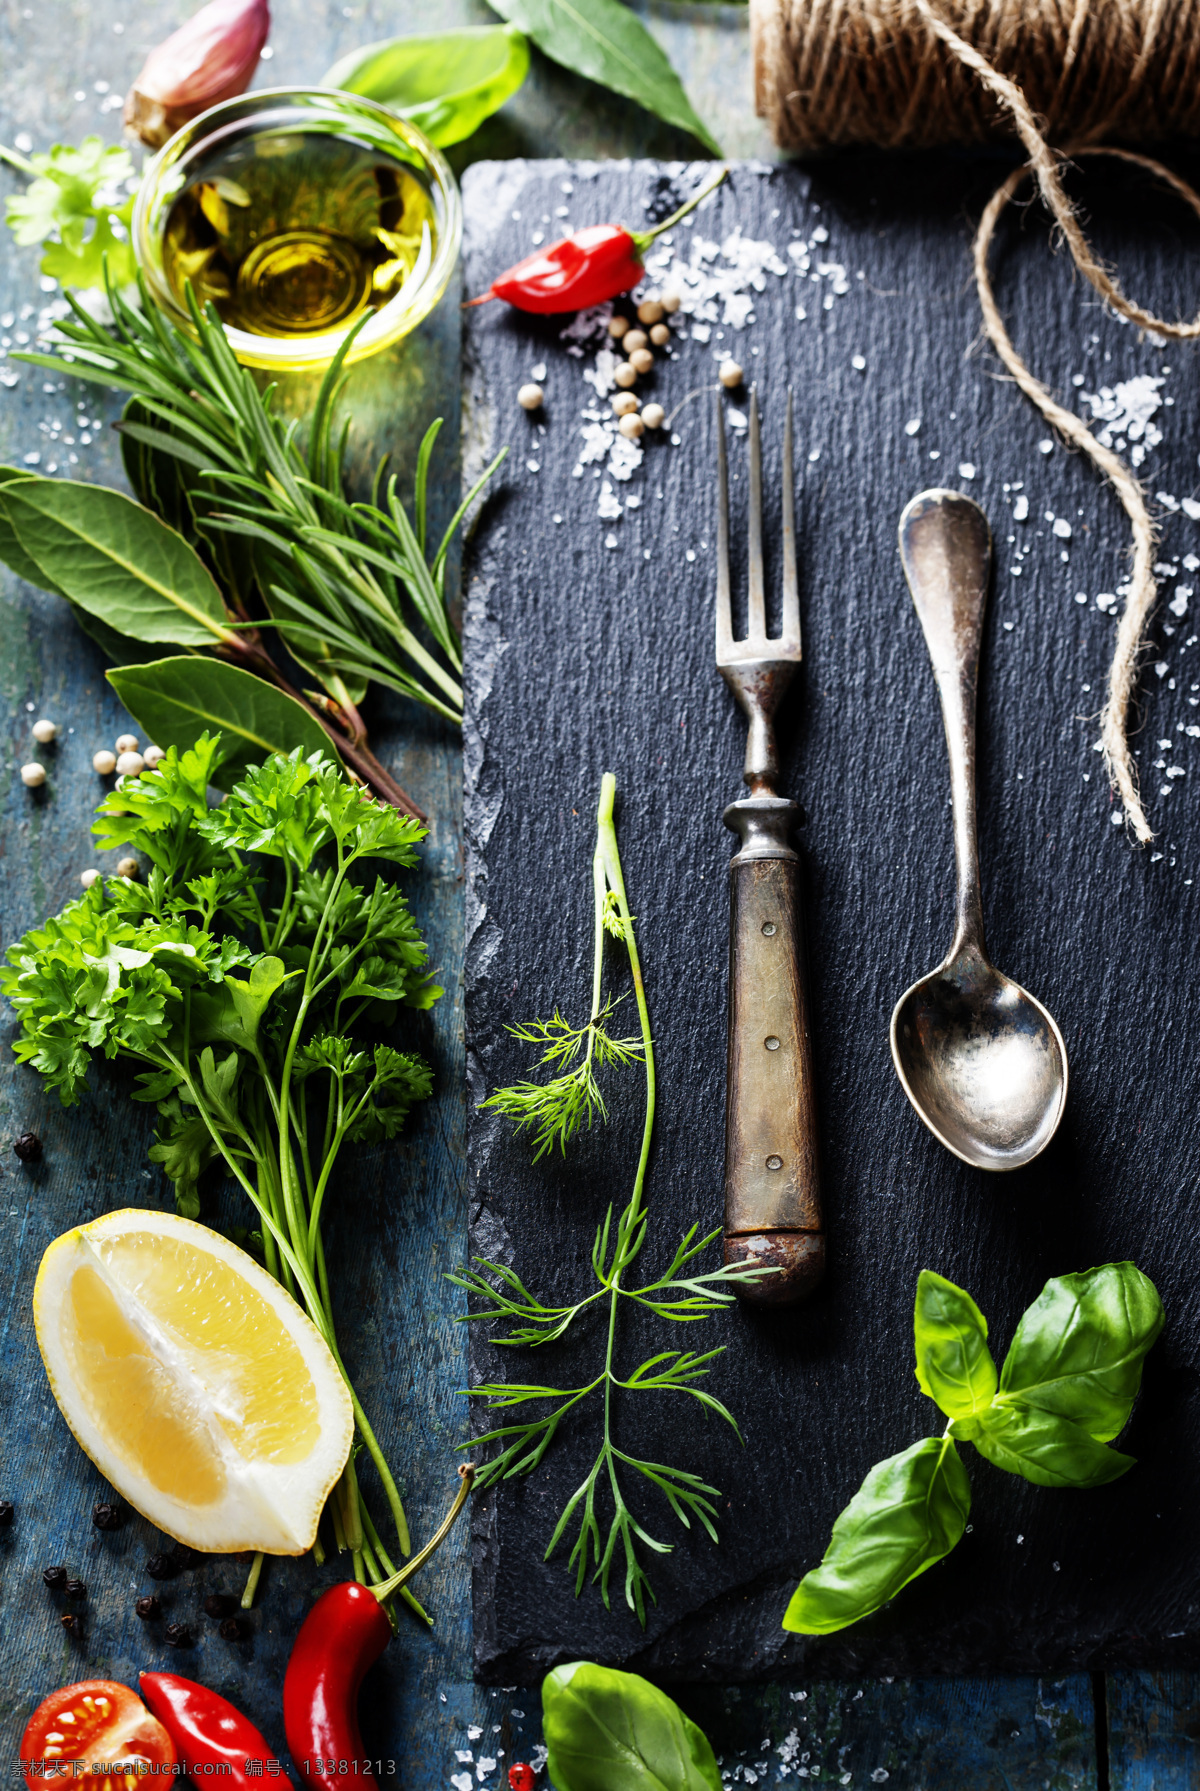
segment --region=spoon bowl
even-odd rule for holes
[[[974,954],[964,951],[911,986],[896,1004],[891,1023],[891,1050],[902,1087],[928,1127],[945,1147],[973,1167],[994,1171],[1017,1169],[1039,1154],[1056,1131],[1065,1104],[1068,1074],[1065,1048],[1058,1026],[1043,1006],[1017,983]]]

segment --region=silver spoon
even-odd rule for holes
[[[949,1150],[978,1169],[1009,1170],[1029,1162],[1049,1143],[1063,1114],[1068,1080],[1066,1053],[1058,1025],[1039,1002],[988,962],[984,940],[976,834],[975,777],[975,718],[978,660],[991,563],[991,537],[985,514],[970,498],[947,490],[930,490],[916,496],[902,513],[899,532],[902,563],[930,654],[941,703],[949,753],[957,878],[956,935],[944,963],[912,986],[895,1006],[891,1024],[891,1048],[898,1076],[919,1117]]]

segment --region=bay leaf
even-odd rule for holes
[[[146,737],[163,747],[190,748],[203,730],[220,731],[226,758],[213,779],[222,788],[231,788],[248,764],[259,763],[273,753],[287,754],[300,745],[306,754],[319,749],[332,757],[335,745],[317,721],[294,699],[259,677],[218,659],[185,655],[113,669],[106,676]]]
[[[693,109],[676,72],[660,45],[636,14],[618,0],[488,0],[494,11],[524,32],[553,61],[639,103],[654,114],[692,134],[716,156],[722,153],[718,143]]]
[[[57,591],[116,631],[138,640],[192,646],[210,646],[228,634],[227,615],[215,582],[191,546],[147,509],[114,490],[65,480],[36,478],[12,482],[2,488],[3,509],[21,547]]]
[[[324,76],[321,86],[342,89],[385,104],[416,125],[435,144],[443,148],[467,138],[521,86],[529,69],[529,49],[523,33],[509,26],[492,26],[402,37],[370,44],[341,58]]]

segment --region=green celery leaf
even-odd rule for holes
[[[529,69],[529,48],[523,33],[508,26],[471,28],[436,34],[418,34],[370,44],[341,58],[324,76],[321,86],[345,90],[381,102],[411,121],[438,146],[445,147],[467,138],[521,86]]]
[[[785,1629],[800,1634],[830,1634],[866,1617],[894,1598],[904,1585],[945,1557],[961,1539],[970,1509],[970,1483],[951,1438],[929,1438],[875,1466],[834,1525],[831,1540],[821,1564],[805,1576],[793,1595],[782,1623]]]
[[[118,631],[139,640],[210,647],[228,634],[226,611],[210,573],[187,542],[146,509],[115,490],[65,480],[37,478],[14,481],[3,488],[3,503],[9,522],[27,555],[67,598]]]
[[[288,754],[298,744],[306,754],[331,751],[331,741],[317,721],[291,697],[250,673],[214,658],[182,656],[111,670],[106,676],[146,736],[162,746],[189,747],[203,728],[220,729],[225,760],[214,770],[213,782],[227,790],[249,764],[276,753]]]
[[[992,1464],[1040,1486],[1085,1488],[1102,1485],[1118,1478],[1134,1465],[1134,1458],[1122,1454],[1095,1439],[1082,1426],[1052,1412],[996,1403],[977,1418],[964,1421],[963,1433]],[[952,1428],[959,1435],[959,1421]]]
[[[667,1694],[642,1677],[585,1661],[558,1666],[543,1681],[542,1696],[547,1775],[558,1791],[722,1791],[721,1774],[708,1739]]]
[[[934,1272],[923,1269],[918,1280],[914,1318],[916,1358],[916,1376],[923,1392],[950,1418],[971,1415],[989,1404],[997,1388],[997,1372],[987,1345],[987,1322],[968,1293]]]
[[[676,72],[658,42],[634,12],[619,0],[488,0],[494,11],[527,34],[551,60],[635,101],[664,120],[691,133],[716,156],[723,152],[692,107]]]
[[[1020,1321],[1000,1375],[1000,1400],[1056,1413],[1079,1424],[1100,1443],[1114,1439],[1126,1423],[1140,1385],[1143,1360],[1162,1329],[1164,1318],[1161,1302],[1152,1282],[1129,1261],[1051,1279]]]

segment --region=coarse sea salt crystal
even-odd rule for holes
[[[1019,495],[1014,501],[1012,511],[1013,521],[1023,521],[1027,519],[1029,514],[1029,503],[1027,495]]]
[[[614,521],[619,519],[623,512],[623,507],[613,490],[612,484],[608,479],[604,479],[602,485],[597,507],[597,514],[603,520]]]
[[[958,471],[961,478],[966,481],[971,481],[975,479],[977,471],[976,464],[964,461],[959,464]]]
[[[605,538],[604,545],[606,549],[616,549],[619,544],[617,535],[611,531]]]
[[[908,420],[904,426],[904,432],[911,437],[917,435],[920,430],[922,419],[918,416]]]

